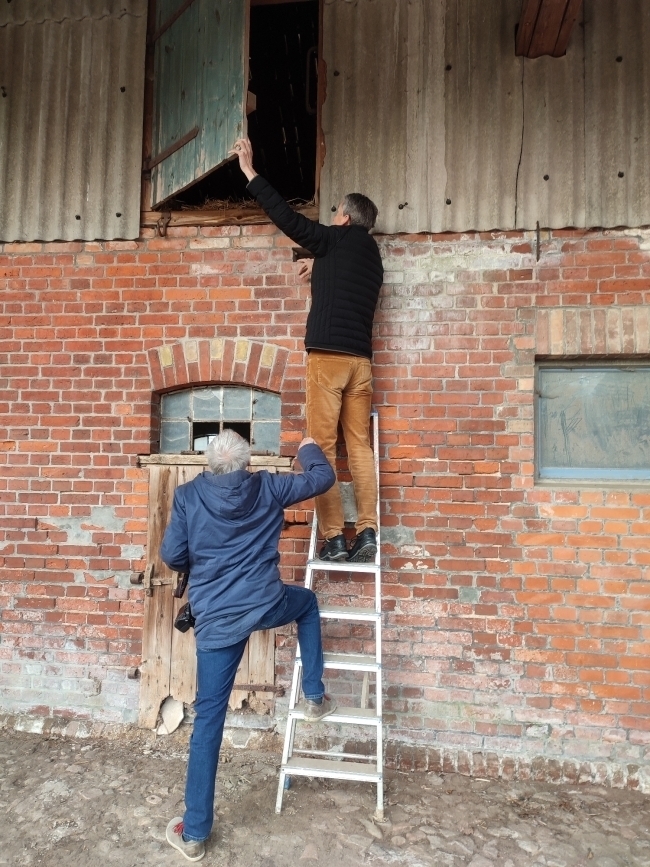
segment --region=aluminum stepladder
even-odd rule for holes
[[[381,551],[379,522],[377,532],[377,552],[373,563],[328,562],[317,559],[317,518],[314,512],[304,586],[311,589],[316,572],[366,573],[374,577],[374,605],[366,607],[330,606],[319,606],[321,620],[333,620],[370,623],[374,626],[375,654],[340,653],[324,652],[324,668],[364,672],[359,707],[339,707],[321,722],[371,727],[375,729],[376,753],[374,757],[360,754],[294,748],[297,723],[304,720],[304,714],[297,708],[302,680],[302,663],[299,644],[296,654],[276,804],[276,814],[281,811],[286,779],[295,776],[315,777],[375,783],[377,787],[377,805],[375,818],[380,821],[384,819],[383,785],[382,669],[381,664]],[[378,414],[374,410],[371,415],[373,438],[374,465],[378,492],[377,514],[379,518]],[[376,694],[375,708],[368,707],[369,674],[375,672]]]

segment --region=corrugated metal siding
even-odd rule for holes
[[[137,238],[139,233],[145,45],[147,0],[17,0],[0,6],[0,83],[5,88],[0,103],[0,239],[8,241]]]
[[[609,226],[625,225],[636,226],[650,223],[650,4],[645,0],[627,0],[616,2],[609,0],[588,0],[585,12],[585,56],[586,204],[588,225]]]
[[[522,0],[382,0],[325,0],[324,54],[327,70],[327,96],[323,109],[326,155],[321,178],[321,219],[325,219],[344,193],[355,189],[372,197],[380,209],[378,229],[384,232],[452,231],[533,228],[538,220],[543,227],[641,225],[650,223],[650,5],[644,0],[585,0],[584,17],[575,28],[566,57],[526,59],[514,56],[514,35]]]

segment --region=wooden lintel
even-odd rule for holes
[[[207,466],[207,460],[205,454],[191,455],[155,454],[151,455],[142,455],[138,456],[138,462],[139,466],[191,465]],[[272,455],[251,455],[250,467],[275,467],[283,469],[290,468],[292,458]]]
[[[516,37],[516,55],[533,58],[545,55],[558,57],[566,53],[567,46],[583,0],[524,0]]]
[[[269,224],[271,220],[262,209],[257,207],[245,208],[234,206],[216,210],[201,209],[193,210],[171,211],[171,218],[168,224],[169,227],[188,226],[219,226]],[[155,228],[160,220],[161,211],[142,211],[140,222],[141,227]],[[305,205],[295,209],[310,219],[317,220],[319,213],[318,207],[313,205]]]

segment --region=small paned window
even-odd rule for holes
[[[577,364],[538,364],[536,373],[535,438],[536,475],[539,480],[621,480],[640,481],[650,479],[650,364],[617,361]]]
[[[280,450],[280,425],[281,399],[279,395],[243,387],[218,386],[187,389],[163,395],[161,402],[161,421],[160,452],[164,454],[181,454],[205,451],[211,439],[226,428],[234,430],[250,442],[252,454],[278,455]]]

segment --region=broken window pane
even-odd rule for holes
[[[201,420],[219,420],[221,416],[222,400],[220,388],[214,389],[198,389],[193,391],[193,398],[192,419]]]
[[[161,453],[178,453],[189,450],[190,446],[190,425],[189,421],[174,420],[162,420],[161,429],[160,449]]]

